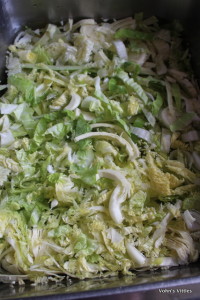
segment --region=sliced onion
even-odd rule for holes
[[[117,40],[113,42],[114,45],[116,49],[118,56],[122,59],[128,60],[128,56],[126,48],[124,44],[121,40]]]
[[[198,141],[199,139],[199,133],[195,130],[191,130],[193,131],[190,131],[186,133],[182,134],[182,135],[181,137],[183,142],[189,142]]]

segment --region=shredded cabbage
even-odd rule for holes
[[[27,29],[19,34],[9,49],[7,59],[7,84],[0,85],[0,269],[0,282],[21,283],[28,279],[36,284],[45,283],[49,280],[60,281],[67,275],[78,279],[115,275],[119,272],[126,274],[137,268],[169,267],[196,261],[199,255],[199,248],[196,242],[199,238],[200,226],[199,206],[200,188],[199,180],[200,160],[199,122],[200,112],[197,96],[198,92],[188,68],[187,52],[182,55],[180,35],[172,25],[162,28],[155,16],[144,20],[141,14],[112,22],[103,21],[98,24],[94,19],[87,19],[74,23],[71,18],[65,25],[57,26],[50,23],[46,28],[35,30]]]

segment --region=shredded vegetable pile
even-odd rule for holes
[[[182,28],[178,22],[160,26],[155,16],[144,20],[141,13],[133,17],[117,21],[97,23],[92,19],[82,20],[74,24],[72,19],[65,25],[58,26],[50,24],[44,29],[32,30],[28,28],[18,34],[13,44],[9,48],[7,59],[8,82],[0,87],[4,94],[0,98],[0,261],[1,270],[0,280],[14,282],[29,279],[37,284],[50,280],[59,281],[66,275],[80,279],[115,275],[119,273],[129,274],[131,270],[176,266],[196,261],[199,255],[200,223],[200,139],[198,130],[200,126],[200,111],[199,92],[191,71],[188,51],[184,51],[181,38]]]

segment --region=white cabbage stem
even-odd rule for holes
[[[18,108],[18,105],[14,104],[7,104],[1,103],[0,110],[1,114],[11,114],[14,110]]]
[[[165,126],[169,128],[171,124],[175,121],[176,121],[176,116],[170,112],[169,108],[167,107],[163,109],[160,113],[160,118],[162,122]]]
[[[48,165],[47,167],[47,171],[51,174],[55,173],[55,171],[52,165]]]
[[[148,142],[149,144],[151,141],[151,135],[149,131],[145,129],[131,126],[131,132],[140,138]]]
[[[155,126],[156,120],[152,113],[147,110],[144,108],[142,109],[145,116],[148,121],[151,125],[153,128]]]
[[[131,186],[129,182],[124,175],[120,172],[115,170],[109,169],[102,169],[104,170],[99,170],[99,172],[98,172],[100,177],[104,177],[109,179],[114,180],[123,187],[127,190],[128,197],[129,195],[130,197],[130,192]]]
[[[114,45],[116,49],[118,56],[122,59],[128,60],[128,57],[127,50],[124,44],[121,40],[117,40],[113,42]]]
[[[81,111],[82,114],[84,119],[88,121],[91,121],[95,119],[95,114],[88,112],[85,111]]]
[[[166,215],[160,223],[154,233],[152,238],[155,243],[155,245],[158,249],[162,243],[164,239],[167,228],[167,226],[172,217],[171,214],[172,213],[167,213]]]
[[[157,257],[159,258],[155,258],[152,262],[151,260],[151,265],[153,265],[161,267],[178,266],[179,264],[178,259],[174,257]]]
[[[97,123],[95,124],[91,124],[91,128],[94,129],[92,128],[97,128],[101,127],[110,128],[114,130],[118,133],[119,133],[121,137],[123,137],[131,146],[132,144],[132,146],[135,152],[135,148],[137,147],[135,143],[134,143],[130,137],[120,126],[108,123]],[[139,152],[139,149],[137,149],[137,152]]]
[[[82,114],[84,119],[88,121],[93,121],[91,120],[95,119],[95,115],[92,113],[80,110],[81,109],[77,108],[74,110],[77,117],[78,117]]]
[[[183,218],[187,227],[191,232],[194,226],[194,222],[197,220],[191,215],[190,211],[186,210],[185,212],[184,210],[183,217]]]
[[[121,20],[118,20],[112,23],[110,26],[112,30],[117,31],[119,29],[126,28],[130,28],[135,29],[136,27],[136,23],[135,19],[131,18],[133,17],[129,17]]]
[[[110,229],[109,227],[106,231],[107,233],[107,238],[111,240],[112,243],[117,243],[117,244],[121,242],[124,238],[115,228],[110,227]]]
[[[126,242],[126,249],[128,254],[133,261],[136,262],[137,265],[142,266],[146,263],[146,257],[136,248],[135,248],[133,244],[129,242]]]
[[[99,176],[101,177],[105,177],[109,179],[115,180],[118,184],[114,190],[110,198],[109,205],[109,212],[111,217],[116,224],[120,224],[122,223],[124,218],[122,214],[120,205],[126,200],[127,196],[130,197],[130,192],[131,186],[127,179],[125,177],[121,172],[109,169],[105,169],[103,170],[99,170]]]
[[[65,110],[71,110],[71,111],[76,109],[80,104],[81,103],[81,99],[79,95],[75,93],[72,93],[72,97],[69,103],[68,104],[64,109]]]
[[[74,32],[75,31],[80,27],[84,25],[95,25],[97,24],[94,19],[84,19],[82,20],[81,20],[77,22],[72,26],[72,30],[70,31]]]
[[[88,97],[85,97],[81,103],[81,108],[84,108],[89,109],[90,105],[90,104],[94,103],[98,103],[100,106],[100,100],[96,98],[91,96],[86,96]]]
[[[129,156],[130,161],[134,161],[140,154],[138,149],[136,145],[135,144],[135,149],[123,138],[115,134],[104,132],[92,132],[90,133],[86,133],[78,136],[73,140],[76,142],[88,138],[101,138],[106,139],[113,140],[126,148],[126,150]]]
[[[96,212],[106,212],[106,211],[105,207],[101,206],[93,206],[88,209],[95,213]]]
[[[58,205],[58,202],[55,198],[51,203],[51,209],[52,209]]]
[[[123,190],[119,184],[114,190],[111,196],[109,203],[109,212],[111,217],[116,224],[120,224],[122,223],[124,218],[121,211],[121,206],[120,208],[121,203],[125,201],[127,195],[124,188]]]
[[[171,134],[169,130],[165,128],[162,128],[161,144],[161,150],[166,153],[169,153],[171,144]]]

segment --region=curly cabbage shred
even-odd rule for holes
[[[200,136],[198,132],[200,116],[198,89],[190,70],[187,51],[183,52],[180,34],[173,25],[162,27],[156,17],[145,19],[141,14],[120,20],[97,22],[91,18],[74,23],[72,18],[64,25],[49,24],[46,28],[34,30],[27,28],[18,34],[8,51],[7,60],[7,84],[0,84],[0,225],[0,282],[25,284],[26,279],[40,285],[52,280],[58,282],[68,276],[81,279],[116,275],[120,272],[130,275],[130,270],[160,268],[166,268],[195,262],[199,258],[200,220]]]

